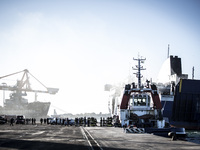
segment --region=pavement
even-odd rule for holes
[[[169,138],[154,135],[150,134],[136,134],[124,133],[122,128],[106,127],[77,127],[73,126],[49,125],[44,125],[39,124],[35,125],[18,125],[10,126],[8,124],[4,125],[0,125],[0,150],[47,150],[63,150],[61,149],[70,150],[121,150],[146,149],[150,150],[161,149],[171,150],[173,149],[186,150],[191,149],[200,150],[200,144],[195,143],[182,140],[173,141]]]
[[[20,149],[35,150],[39,149],[44,150],[57,150],[62,149],[77,150],[81,149],[86,150],[88,150],[88,144],[86,140],[82,134],[81,129],[78,127],[68,127],[57,125],[43,125],[37,124],[39,125],[16,125],[12,126],[6,125],[1,125],[0,128],[0,149],[3,150],[13,150]]]

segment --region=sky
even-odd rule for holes
[[[12,73],[27,69],[47,87],[59,88],[59,92],[55,95],[45,94],[38,94],[38,100],[51,102],[49,114],[52,114],[54,109],[59,113],[83,113],[87,112],[104,113],[108,113],[108,92],[104,91],[104,84],[114,84],[122,82],[130,75],[134,77],[132,67],[138,63],[132,60],[139,57],[147,58],[144,64],[145,71],[142,72],[144,78],[151,79],[155,82],[160,69],[167,57],[168,49],[168,44],[170,44],[170,55],[176,55],[182,59],[182,72],[192,78],[192,69],[193,65],[195,69],[194,79],[200,79],[200,68],[199,64],[200,50],[200,1],[196,0],[27,0],[0,0],[0,77]],[[14,77],[11,79],[1,79],[0,84],[5,83],[10,84],[9,81],[15,81]],[[3,91],[0,91],[0,106],[3,102]],[[34,94],[30,93],[29,101],[34,101]],[[10,93],[6,90],[6,99]]]

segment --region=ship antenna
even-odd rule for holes
[[[192,72],[192,79],[194,79],[194,67],[193,65]]]
[[[146,58],[142,59],[142,56],[140,59],[138,56],[138,59],[134,59],[134,58],[132,59],[138,61],[138,65],[135,66],[137,67],[132,69],[134,70],[138,70],[138,72],[133,74],[136,74],[136,76],[138,79],[138,88],[141,88],[141,79],[143,76],[141,74],[141,70],[146,70],[145,67],[144,69],[142,65],[141,67],[141,63],[145,63],[143,62],[147,59]]]
[[[168,43],[168,53],[167,58],[169,58],[169,54],[170,46]]]

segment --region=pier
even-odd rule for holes
[[[123,128],[107,127],[101,127],[97,126],[95,127],[73,126],[51,125],[44,124],[28,125],[18,125],[10,126],[8,124],[0,125],[0,150],[10,150],[23,149],[34,150],[38,149],[47,150],[45,149],[52,150],[64,149],[77,150],[113,150],[119,150],[148,149],[152,150],[159,149],[164,149],[168,150],[175,149],[183,150],[188,149],[200,149],[200,144],[195,143],[184,140],[179,140],[173,141],[169,138],[144,133],[140,134],[132,134],[124,132]]]

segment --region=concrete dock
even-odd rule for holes
[[[147,149],[151,150],[160,149],[170,150],[174,149],[185,150],[191,149],[200,150],[200,144],[195,143],[183,140],[172,141],[171,138],[167,138],[150,134],[136,134],[124,133],[122,128],[106,127],[77,127],[73,126],[49,125],[39,125],[41,124],[33,125],[18,125],[10,126],[8,124],[4,125],[0,125],[0,150],[19,150],[23,149],[32,150],[40,149],[45,150],[56,150],[60,149],[79,150],[89,150],[87,149],[96,150],[96,149],[103,150],[130,150]]]

